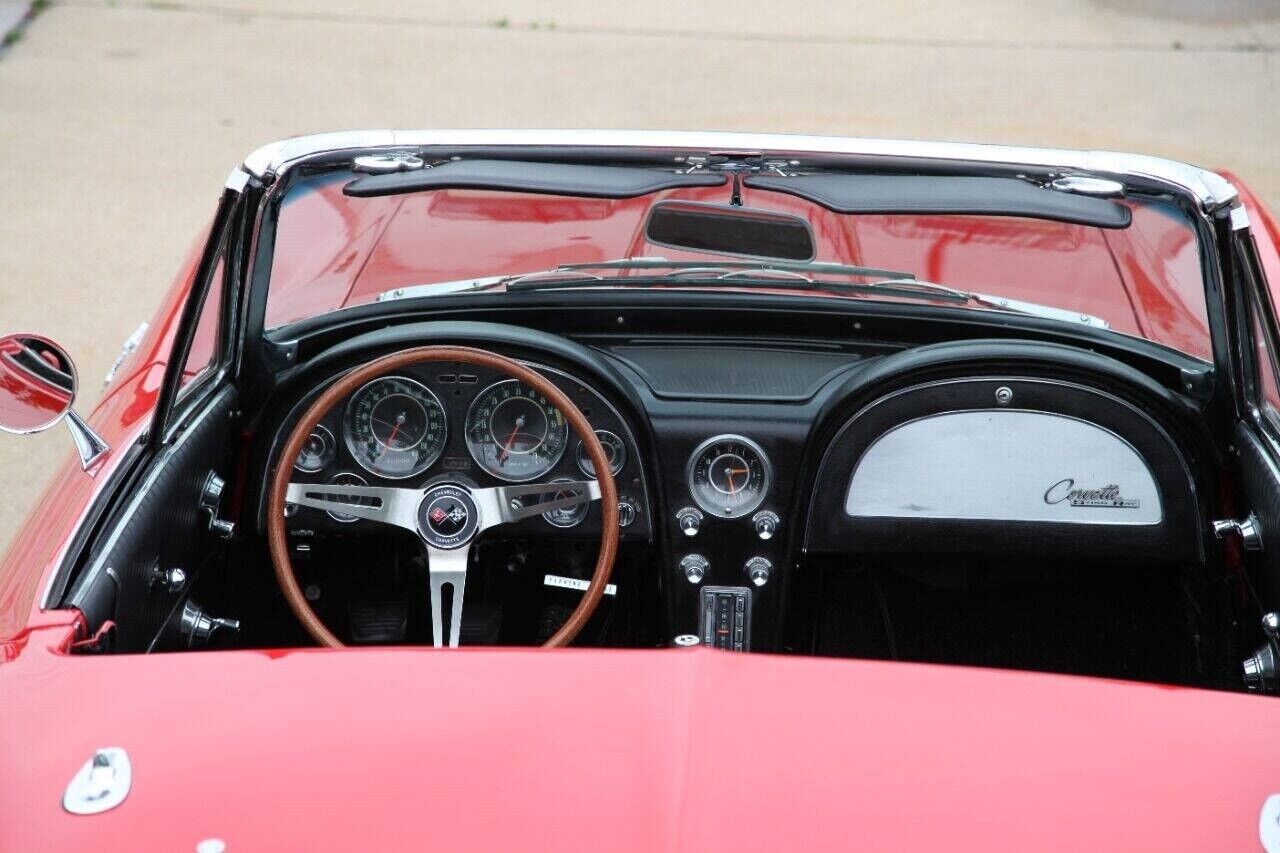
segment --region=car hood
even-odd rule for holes
[[[191,850],[204,838],[222,838],[228,851],[421,849],[606,850],[1252,850],[1258,848],[1259,808],[1280,786],[1280,746],[1275,735],[1280,703],[1262,698],[1068,677],[932,666],[677,650],[659,651],[317,650],[72,658],[29,647],[1,670],[0,776],[8,781],[0,805],[0,849]],[[127,749],[133,768],[133,788],[119,808],[92,817],[66,814],[60,802],[69,779],[97,748]]]

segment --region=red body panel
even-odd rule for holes
[[[1055,676],[928,666],[696,651],[380,650],[197,653],[64,659],[44,647],[57,633],[42,630],[0,674],[5,723],[0,729],[0,777],[16,781],[0,799],[0,850],[191,850],[201,838],[221,837],[232,851],[302,850],[809,851],[1256,851],[1259,809],[1280,788],[1274,699]],[[61,795],[74,770],[104,745],[125,747],[133,761],[133,791],[119,808],[95,817],[62,813]]]
[[[115,381],[86,420],[111,447],[88,477],[70,452],[0,560],[0,648],[20,634],[29,620],[39,618],[38,597],[57,567],[66,548],[102,485],[124,454],[150,424],[179,319],[207,237],[202,233],[194,242],[183,265],[151,323],[143,341],[119,369]],[[7,650],[0,655],[0,661],[9,654]]]
[[[1254,697],[1058,676],[916,665],[686,651],[309,650],[86,657],[60,654],[78,623],[74,612],[40,610],[35,601],[107,473],[150,421],[178,316],[199,254],[200,240],[157,315],[148,335],[89,420],[114,449],[91,479],[69,458],[0,565],[0,779],[15,780],[0,799],[0,850],[190,850],[202,838],[223,838],[231,851],[411,849],[694,850],[1255,850],[1261,802],[1280,788],[1275,702]],[[62,812],[60,798],[72,774],[98,747],[124,746],[134,761],[134,790],[120,808],[95,817]],[[1133,326],[1163,322],[1171,334],[1198,335],[1178,296],[1160,286],[1151,264],[1172,247],[1152,245],[1148,258],[1095,247],[1119,265]],[[528,238],[487,248],[498,271],[535,270],[567,258],[538,255],[537,242],[555,228],[527,198]],[[314,259],[320,278],[356,263],[377,271],[369,290],[382,289],[406,262],[389,253]],[[990,239],[1008,252],[1012,233],[922,237],[922,274],[932,275],[949,241]],[[1275,226],[1246,194],[1272,282],[1280,282]],[[1026,253],[1026,270],[1041,270],[1051,256],[1042,249]],[[607,254],[583,244],[581,261]],[[353,287],[354,278],[335,277],[329,287]],[[590,202],[573,216],[590,221]],[[358,231],[378,223],[344,223]]]

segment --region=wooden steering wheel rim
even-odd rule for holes
[[[574,640],[596,609],[611,576],[619,538],[617,490],[607,456],[589,421],[568,397],[541,374],[509,358],[483,350],[468,347],[428,346],[401,351],[380,357],[340,377],[317,398],[298,420],[278,457],[270,485],[267,522],[268,543],[276,578],[289,606],[310,636],[322,645],[336,648],[345,646],[315,614],[297,582],[288,550],[285,520],[286,495],[293,465],[309,435],[325,414],[350,393],[372,379],[408,366],[434,362],[453,362],[489,368],[521,380],[557,407],[583,442],[596,473],[601,493],[602,531],[599,555],[587,591],[562,627],[542,645],[546,648],[564,647]]]

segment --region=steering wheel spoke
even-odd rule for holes
[[[466,575],[470,549],[469,545],[450,550],[441,549],[428,545],[427,550],[433,642],[434,648],[459,646]]]
[[[340,514],[390,525],[417,532],[416,512],[423,494],[420,490],[413,489],[331,484],[319,484],[290,482],[285,495],[286,503]]]
[[[535,517],[553,510],[572,507],[601,498],[601,487],[597,480],[579,481],[561,481],[532,484],[510,485],[477,490],[471,492],[481,508],[485,528]]]

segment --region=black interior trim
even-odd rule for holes
[[[357,178],[344,186],[343,194],[355,197],[376,197],[428,190],[451,189],[477,189],[594,198],[617,199],[638,197],[663,190],[688,187],[722,187],[728,180],[723,174],[699,173],[686,174],[652,169],[611,166],[581,165],[493,160],[460,160],[421,170]]]
[[[841,214],[962,214],[1004,216],[1023,216],[1112,229],[1128,228],[1132,217],[1129,208],[1108,200],[1046,189],[1026,181],[1014,178],[950,176],[852,174],[810,174],[790,176],[754,175],[744,179],[745,186],[797,196]]]

